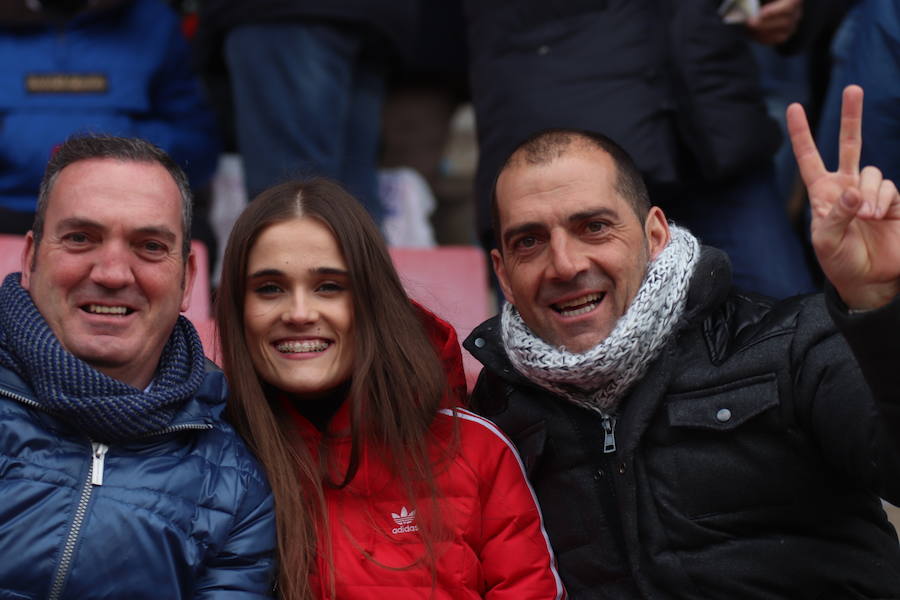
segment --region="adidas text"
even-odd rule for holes
[[[395,528],[391,530],[393,534],[409,533],[414,532],[418,532],[419,529],[417,525],[406,525],[408,526],[403,526]]]

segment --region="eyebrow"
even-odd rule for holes
[[[105,230],[108,228],[101,223],[87,218],[79,217],[71,217],[61,220],[57,225],[57,231],[69,229],[85,228],[99,230]],[[162,225],[154,226],[151,225],[138,228],[133,231],[138,234],[158,236],[168,241],[173,242],[177,239],[177,235],[168,227]]]
[[[593,218],[601,217],[618,218],[619,214],[617,210],[607,207],[599,207],[599,208],[576,212],[567,217],[566,221],[571,224]],[[543,223],[534,221],[521,224],[509,229],[504,232],[502,237],[504,245],[508,245],[512,239],[521,234],[540,229],[546,227]]]
[[[253,279],[265,277],[280,277],[286,275],[282,270],[273,268],[263,268],[247,275],[247,279]],[[347,270],[331,267],[323,267],[311,268],[309,271],[314,274],[349,277],[349,274]]]

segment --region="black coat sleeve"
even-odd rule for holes
[[[876,400],[891,405],[900,405],[900,296],[896,297],[892,302],[880,309],[851,314],[833,289],[829,288],[826,293],[826,302],[830,316],[846,340],[857,361]]]

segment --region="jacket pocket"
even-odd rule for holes
[[[739,380],[720,386],[669,396],[665,402],[665,409],[654,424],[646,445],[647,472],[656,497],[664,504],[683,516],[694,519],[790,503],[794,495],[792,476],[782,477],[798,468],[800,461],[788,435],[781,413],[779,392],[775,374],[766,374]]]
[[[774,375],[766,375],[736,382],[732,385],[709,391],[705,391],[703,396],[671,397],[667,405],[667,410],[670,427],[683,427],[725,432],[735,429],[755,417],[771,409],[779,404],[777,386]]]

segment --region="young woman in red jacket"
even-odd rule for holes
[[[224,369],[230,382],[229,416],[263,463],[275,495],[280,565],[278,591],[283,599],[323,598],[548,599],[565,597],[536,503],[517,454],[505,437],[488,421],[458,407],[465,401],[465,384],[459,346],[452,327],[408,300],[376,226],[357,202],[333,182],[317,179],[305,182],[289,182],[265,191],[246,208],[234,226],[226,250],[217,306]]]

